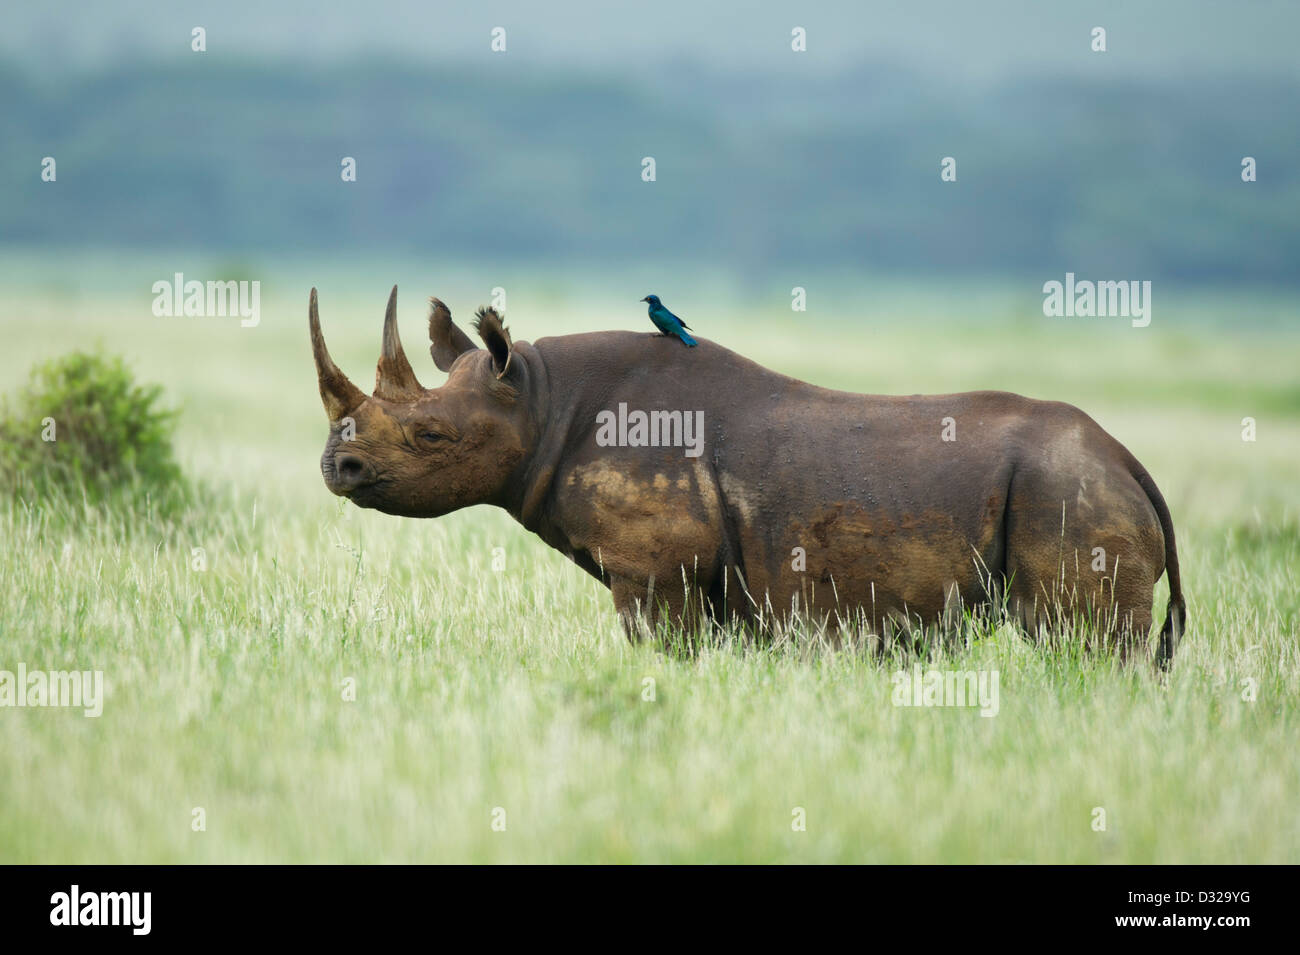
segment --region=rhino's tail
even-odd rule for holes
[[[1164,538],[1165,554],[1165,567],[1170,591],[1166,619],[1160,632],[1156,660],[1158,667],[1167,669],[1185,630],[1186,618],[1186,604],[1182,593],[1173,522],[1167,504],[1151,476],[1139,465],[1133,474],[1147,495],[1156,512]]]

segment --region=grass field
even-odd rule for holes
[[[81,346],[123,353],[141,380],[160,382],[183,411],[177,438],[182,467],[202,488],[194,506],[176,519],[5,500],[0,511],[0,668],[102,669],[107,687],[101,718],[61,709],[0,709],[0,862],[617,861],[696,862],[1300,862],[1300,587],[1300,338],[1291,304],[1229,295],[1161,304],[1147,330],[1116,320],[1046,320],[1034,285],[967,296],[905,285],[831,299],[810,289],[809,314],[792,315],[780,299],[741,304],[714,287],[696,296],[643,287],[589,295],[551,279],[436,283],[414,265],[311,276],[286,268],[267,284],[257,329],[222,319],[154,319],[149,282],[174,270],[118,268],[107,292],[33,271],[6,274],[0,369],[8,393],[35,360]],[[764,650],[725,642],[688,660],[625,642],[606,591],[500,512],[480,507],[429,522],[362,512],[325,491],[316,465],[326,432],[305,331],[307,287],[319,284],[324,329],[335,359],[361,384],[371,379],[387,288],[402,282],[401,323],[409,354],[426,386],[443,378],[423,356],[423,296],[438,292],[463,320],[496,283],[512,288],[507,317],[517,339],[604,327],[642,328],[641,294],[657,290],[702,333],[777,369],[825,385],[887,394],[998,388],[1078,403],[1134,452],[1160,483],[1177,524],[1191,626],[1168,679],[1072,648],[1042,649],[1003,627],[926,659],[925,667],[999,671],[1000,711],[990,719],[971,709],[893,706],[891,676],[900,663],[798,642]],[[1245,416],[1257,419],[1258,440],[1241,440]],[[208,569],[192,570],[192,548],[203,548]],[[194,808],[205,810],[206,830],[192,830]]]

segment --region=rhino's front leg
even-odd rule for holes
[[[629,641],[635,644],[644,639],[657,640],[667,646],[677,645],[690,649],[706,621],[704,589],[679,577],[675,579],[639,581],[616,575],[611,575],[611,590],[615,606]]]
[[[704,459],[683,457],[677,448],[662,448],[655,459],[611,460],[605,456],[578,466],[556,482],[567,492],[559,498],[555,520],[570,550],[588,553],[610,585],[616,609],[633,644],[648,637],[669,645],[691,644],[707,619],[706,596],[716,572],[723,522],[720,497]]]

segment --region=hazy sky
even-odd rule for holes
[[[599,0],[505,0],[455,4],[410,0],[368,0],[364,2],[240,0],[200,3],[122,0],[106,3],[56,1],[7,6],[0,38],[0,57],[53,69],[79,71],[118,61],[189,55],[190,28],[205,26],[210,56],[292,57],[310,61],[377,53],[433,63],[483,63],[493,26],[507,29],[507,55],[570,69],[629,72],[672,69],[673,62],[711,63],[720,69],[747,72],[848,68],[868,63],[895,62],[958,80],[995,79],[1019,72],[1103,70],[1126,74],[1235,73],[1300,73],[1295,45],[1300,19],[1300,0],[915,0],[871,3],[860,0],[809,2],[654,0],[633,4]],[[1106,27],[1109,51],[1102,58],[1088,49],[1091,28]],[[799,56],[790,51],[790,30],[796,25],[808,30],[808,53]]]

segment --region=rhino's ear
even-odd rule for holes
[[[436,366],[443,372],[448,372],[455,361],[462,353],[478,349],[470,338],[453,322],[450,312],[443,302],[431,296],[429,322],[430,352]]]
[[[509,370],[513,346],[510,335],[498,313],[493,308],[479,308],[476,314],[475,327],[490,353],[497,379],[503,378]]]

